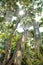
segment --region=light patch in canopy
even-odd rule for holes
[[[18,17],[14,16],[12,17],[12,21],[17,20],[17,18]]]
[[[22,5],[20,5],[19,0],[16,4],[20,7],[18,8],[22,8]]]
[[[22,16],[26,13],[22,10],[20,10],[19,13],[20,16]]]
[[[41,32],[43,32],[43,27],[40,27],[39,30]]]

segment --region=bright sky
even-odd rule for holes
[[[19,32],[23,32],[24,31],[22,27],[20,26],[20,22],[17,28],[18,33]],[[41,16],[36,15],[35,21],[36,20],[38,23],[40,19],[43,15],[43,11]],[[43,32],[43,27],[40,27],[39,30],[41,32]],[[29,29],[29,30],[33,29],[33,27],[32,25]],[[21,13],[20,12],[20,14],[21,14]]]
[[[17,31],[21,33],[22,32],[24,31],[22,27],[21,28],[20,23],[17,28]],[[43,32],[43,27],[40,27],[39,30],[41,32]],[[33,26],[32,26],[28,28],[30,29],[29,30],[33,29]]]
[[[35,18],[36,22],[39,22],[40,18],[43,17],[43,10],[40,17],[39,15],[38,17],[37,13]],[[23,32],[24,31],[22,27],[21,28],[20,23],[17,28],[18,33],[19,32]],[[18,1],[17,4],[21,10],[22,7],[19,3]],[[43,27],[40,27],[39,30],[41,32],[43,32]],[[23,16],[24,12],[22,11],[18,13],[21,15],[22,14]],[[29,29],[29,30],[33,29],[33,27],[32,25]],[[34,8],[37,8],[37,5],[35,5]],[[41,6],[41,5],[40,4],[40,6]]]
[[[40,17],[39,15],[38,17],[37,13],[36,16],[35,20],[38,22],[39,22],[40,18],[43,17],[43,10]],[[23,32],[24,31],[22,27],[21,28],[20,23],[17,28],[18,33],[19,32]],[[20,16],[24,15],[24,11],[22,10],[20,10],[19,14]],[[17,4],[19,7],[21,9],[23,5],[20,5],[18,1]],[[43,27],[41,27],[39,28],[40,32],[43,32]],[[12,19],[12,21],[17,19],[18,18],[13,16]],[[32,29],[33,29],[33,27],[32,25],[29,29],[29,30]],[[36,8],[37,8],[37,4],[36,6],[33,7]],[[7,26],[8,21],[6,24]],[[0,3],[0,5],[1,5],[1,4]]]

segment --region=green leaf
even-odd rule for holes
[[[6,19],[4,17],[0,17],[0,22],[2,22]]]

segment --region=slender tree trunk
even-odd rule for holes
[[[34,32],[35,42],[35,53],[38,53],[38,55],[40,51],[39,48],[41,44],[41,40],[40,35],[38,23],[34,22],[33,24],[34,28]]]
[[[17,26],[20,21],[18,21],[13,29],[13,30],[10,36],[8,41],[7,42],[5,46],[5,57],[3,62],[2,65],[5,65],[8,60],[9,50],[11,45],[11,41],[15,30],[16,30]]]

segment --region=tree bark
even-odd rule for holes
[[[14,65],[21,65],[22,59],[23,50],[25,47],[26,37],[26,33],[24,33],[22,37],[20,39],[17,44],[17,46],[16,50],[15,50],[12,58],[7,65],[11,65],[13,61]]]

